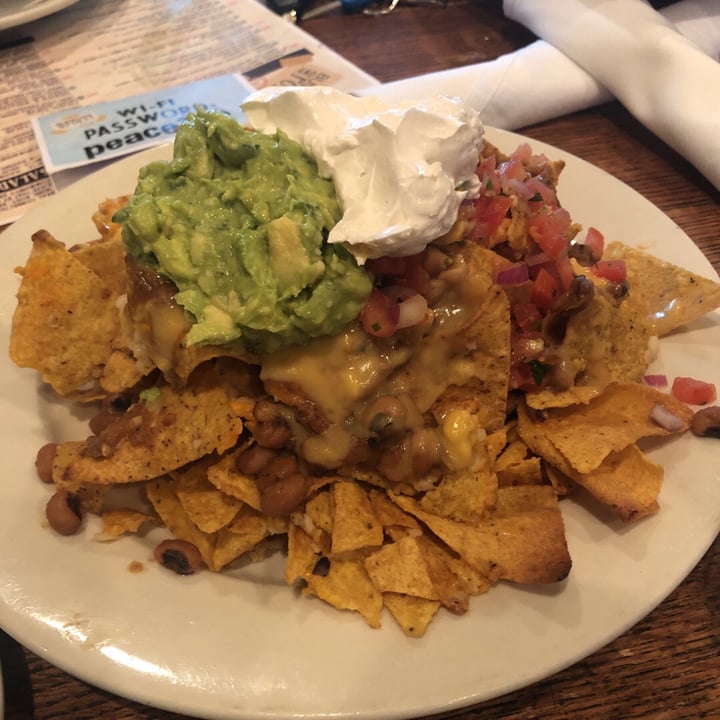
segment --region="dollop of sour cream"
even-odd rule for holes
[[[329,241],[343,244],[362,265],[368,257],[415,255],[451,228],[463,199],[478,196],[479,180],[474,171],[483,142],[484,129],[477,113],[459,100],[447,97],[437,97],[390,106],[378,98],[352,96],[332,88],[322,87],[285,88],[269,87],[253,93],[241,106],[250,125],[261,132],[272,133],[279,129],[304,147],[317,163],[320,174],[333,180],[343,213],[342,218],[330,232]]]

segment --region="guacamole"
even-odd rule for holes
[[[178,128],[171,162],[157,161],[142,168],[134,195],[114,219],[123,223],[123,239],[128,252],[140,263],[171,279],[179,289],[175,298],[193,320],[187,339],[188,344],[240,344],[261,354],[306,341],[315,336],[336,334],[360,312],[372,287],[370,276],[343,247],[326,242],[329,231],[342,216],[332,182],[319,176],[316,164],[299,145],[280,131],[269,136],[246,128],[224,114],[197,110]]]

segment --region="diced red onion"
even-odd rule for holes
[[[545,252],[539,252],[526,258],[526,262],[529,267],[533,267],[533,266],[546,263],[550,261],[550,259]]]
[[[648,385],[654,387],[668,387],[668,379],[666,375],[662,374],[648,374],[643,377],[643,382]]]
[[[516,263],[499,271],[496,276],[496,283],[502,286],[516,285],[525,282],[529,279],[528,266],[524,263]]]
[[[669,432],[676,432],[683,429],[686,426],[682,419],[677,416],[660,404],[656,404],[652,409],[650,415],[650,419],[658,425]]]
[[[419,324],[424,318],[428,307],[426,299],[421,294],[415,294],[398,304],[399,312],[397,324],[398,329],[409,327]]]

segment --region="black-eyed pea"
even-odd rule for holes
[[[691,430],[696,436],[707,437],[720,438],[720,406],[710,406],[696,411],[691,421]]]
[[[83,519],[78,498],[72,495],[62,488],[54,493],[46,505],[46,517],[51,528],[62,535],[71,535],[76,533],[80,529]]]
[[[179,539],[168,539],[158,544],[154,551],[154,557],[156,561],[164,567],[171,570],[180,575],[189,575],[194,573],[202,567],[202,558],[199,550],[195,545],[187,541]]]

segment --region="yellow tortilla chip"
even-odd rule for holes
[[[382,525],[375,514],[368,496],[358,484],[347,481],[338,481],[332,485],[332,494],[334,506],[334,519],[332,531],[332,551],[333,555],[364,548],[381,546],[383,542],[383,530]]]
[[[176,538],[189,542],[197,547],[205,564],[212,570],[217,569],[214,563],[213,557],[216,539],[215,535],[205,533],[198,529],[185,511],[173,490],[170,480],[166,478],[160,478],[146,484],[146,492],[148,499],[162,522]]]
[[[213,533],[228,525],[235,517],[243,505],[242,501],[217,489],[208,479],[208,473],[209,467],[215,460],[214,456],[207,456],[199,461],[171,473],[173,480],[173,489],[186,512],[199,529],[207,533]]]
[[[228,495],[241,501],[256,510],[260,511],[260,494],[257,484],[253,478],[237,471],[235,463],[238,454],[242,452],[247,448],[243,447],[236,451],[225,455],[217,462],[208,467],[207,476],[209,482],[219,490]]]
[[[571,562],[565,538],[564,525],[553,489],[546,486],[523,486],[516,488],[499,488],[498,493],[498,507],[503,508],[492,515],[487,521],[474,525],[454,521],[423,512],[412,498],[397,497],[396,501],[404,509],[414,515],[470,565],[492,580],[504,579],[523,584],[549,583],[558,582],[566,577],[570,569]],[[508,501],[519,494],[534,501],[517,509]]]
[[[623,519],[629,522],[659,511],[658,497],[663,483],[664,473],[663,467],[651,461],[633,444],[618,452],[610,453],[599,467],[587,474],[575,474],[571,477],[577,484],[583,487],[599,500],[610,507]]]
[[[212,386],[210,375],[198,377],[195,383],[177,392],[168,386],[160,388],[157,396],[140,402],[135,412],[131,409],[111,424],[100,436],[101,449],[105,433],[115,433],[119,427],[130,426],[108,456],[87,452],[88,442],[68,444],[80,448],[64,468],[55,468],[64,482],[79,484],[88,482],[120,484],[158,477],[214,452],[222,453],[234,445],[242,429],[242,422],[232,411],[225,391]]]
[[[212,557],[212,569],[219,570],[257,547],[269,534],[268,522],[266,518],[256,513],[250,508],[246,506],[233,521],[224,528],[218,531]]]
[[[17,295],[18,303],[13,316],[10,343],[10,357],[17,366],[34,368],[61,396],[91,399],[98,396],[97,380],[112,349],[112,342],[119,330],[119,315],[113,294],[100,277],[78,260],[58,241],[44,230],[33,234],[33,246],[27,264],[21,271],[23,278]]]
[[[383,604],[382,595],[375,587],[365,571],[361,561],[335,558],[330,561],[327,575],[311,574],[306,575],[307,584],[306,594],[315,595],[337,609],[351,610],[359,612],[371,628],[378,628],[381,624],[381,615]]]
[[[333,516],[333,498],[330,490],[322,490],[306,502],[305,508],[305,512],[314,527],[332,536],[334,523]]]
[[[323,555],[314,539],[301,528],[291,522],[288,528],[288,555],[285,570],[285,579],[288,585],[293,585],[300,580],[304,580],[307,574],[311,573],[317,562]]]
[[[384,593],[383,598],[383,603],[400,626],[404,634],[410,637],[418,638],[423,636],[440,606],[438,601],[394,593]]]
[[[145,513],[129,508],[120,508],[102,512],[102,517],[103,527],[101,533],[95,538],[101,541],[106,541],[113,540],[128,534],[136,534],[145,523],[155,521],[154,517]]]
[[[435,600],[439,599],[426,566],[423,555],[416,537],[407,536],[398,541],[388,544],[367,556],[364,561],[365,568],[374,585],[382,592],[392,592]]]
[[[453,473],[448,473],[438,484],[424,495],[420,503],[423,510],[445,517],[471,522],[480,519],[484,514],[495,502],[497,490],[497,476],[486,467],[474,471],[470,469]]]
[[[105,284],[116,298],[125,293],[127,289],[127,278],[125,270],[125,249],[120,234],[119,232],[106,238],[70,247],[70,254],[95,273]]]
[[[474,305],[476,313],[458,334],[457,343],[463,343],[468,349],[467,359],[468,374],[464,382],[451,385],[432,406],[432,412],[438,421],[450,411],[462,408],[479,418],[479,425],[490,432],[500,429],[506,421],[508,382],[510,366],[510,314],[508,301],[503,289],[493,283],[495,258],[494,253],[474,243],[468,243],[459,250],[468,264],[473,292],[479,293]],[[423,347],[410,363],[423,363],[425,353],[437,352],[429,343]],[[437,366],[446,370],[448,365],[436,361]],[[465,299],[469,307],[473,307],[470,297]]]
[[[687,429],[693,413],[691,409],[668,394],[654,388],[637,383],[618,383],[610,386],[586,406],[573,406],[542,411],[541,427],[537,428],[560,452],[571,466],[580,473],[587,473],[598,467],[611,451],[619,451],[643,437],[656,436],[665,436],[672,433],[651,420],[651,413],[655,405],[661,405],[683,422],[683,429]],[[563,468],[548,457],[551,463]],[[525,421],[529,420],[529,414],[525,414]]]
[[[626,246],[618,242],[608,244],[605,250],[604,259],[621,259],[625,262],[630,289],[629,296],[626,301],[637,307],[639,312],[643,314],[659,336],[664,336],[679,326],[688,324],[720,306],[720,282],[703,277],[637,249]]]

